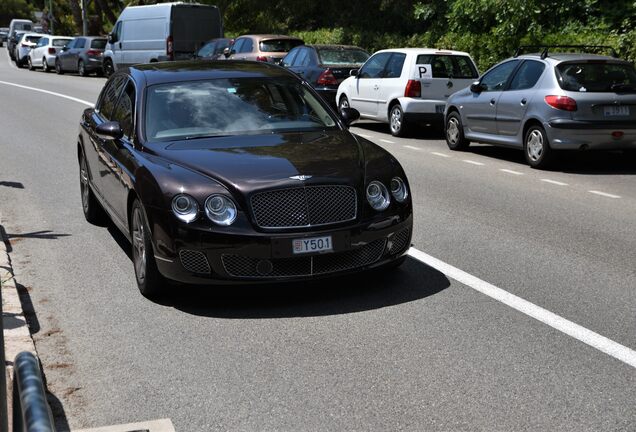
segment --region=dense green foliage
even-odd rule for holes
[[[423,46],[463,50],[471,53],[482,70],[512,53],[519,44],[559,43],[564,44],[600,44],[613,46],[624,59],[636,60],[636,0],[628,0],[373,0],[357,1],[325,0],[318,2],[303,0],[279,0],[272,2],[257,0],[199,0],[204,3],[219,5],[225,20],[226,33],[232,36],[247,33],[273,32],[301,36],[307,43],[343,43],[359,45],[371,51],[383,48],[403,46]],[[94,31],[104,32],[110,29],[121,8],[128,4],[150,4],[155,0],[89,0],[89,13]],[[77,33],[81,28],[80,0],[52,0],[57,29],[68,34]],[[8,22],[5,11],[27,6],[39,10],[46,9],[49,0],[0,0],[0,23]]]

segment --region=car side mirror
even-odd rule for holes
[[[108,37],[108,42],[112,44],[113,43],[117,42],[117,35],[114,33],[110,33]]]
[[[340,111],[340,116],[343,121],[346,125],[347,126],[349,126],[354,122],[360,118],[360,113],[357,109],[351,108],[341,108]]]
[[[70,49],[66,46],[65,46],[63,47],[62,47],[61,51],[64,52],[68,51]]]
[[[481,93],[483,90],[484,89],[480,81],[476,81],[472,83],[470,87],[470,90],[475,93]]]
[[[95,131],[98,137],[105,140],[118,139],[123,138],[123,132],[120,125],[118,121],[110,121],[99,124],[96,128]]]
[[[232,55],[235,51],[230,49],[229,47],[225,47],[223,51],[223,55],[227,58]]]
[[[352,76],[357,77],[359,73],[359,69],[352,69],[350,72],[350,76]]]

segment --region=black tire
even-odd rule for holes
[[[405,121],[403,109],[399,103],[397,103],[391,107],[389,111],[389,125],[391,134],[396,137],[402,137],[406,136],[408,128],[406,121]]]
[[[32,63],[31,57],[29,55],[27,58],[27,62],[28,70],[30,71],[34,71],[35,69]]]
[[[348,100],[347,96],[343,95],[340,98],[339,102],[338,100],[338,112],[339,112],[344,108],[349,108],[350,106],[349,100]]]
[[[80,59],[78,62],[78,75],[84,77],[88,76],[88,72],[86,70],[85,66],[84,61]]]
[[[533,168],[540,169],[544,169],[550,166],[554,158],[554,152],[550,147],[548,139],[544,129],[538,125],[534,125],[529,127],[524,136],[523,150],[526,161]]]
[[[61,62],[57,59],[56,58],[55,65],[55,69],[56,73],[60,75],[64,74],[64,70],[62,69]]]
[[[447,117],[445,124],[444,133],[446,139],[447,145],[451,150],[460,151],[466,150],[471,143],[465,138],[461,118],[458,112],[452,111]]]
[[[96,225],[102,225],[106,217],[105,212],[96,198],[89,184],[89,175],[87,162],[83,151],[80,156],[80,187],[83,212],[86,220],[90,223]]]
[[[163,293],[166,280],[159,272],[155,260],[151,238],[151,234],[144,209],[139,200],[135,199],[132,205],[130,215],[130,233],[132,248],[132,257],[138,289],[143,296],[150,299],[155,298]]]
[[[50,72],[50,68],[46,59],[47,58],[43,58],[42,61],[43,62],[42,64],[43,72],[47,72],[46,73]]]
[[[106,77],[110,77],[114,72],[114,67],[111,60],[110,59],[106,59],[103,63],[103,68],[104,74]]]

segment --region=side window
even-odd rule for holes
[[[124,90],[121,94],[112,115],[112,120],[119,122],[125,137],[130,138],[133,136],[134,122],[133,123],[135,102],[135,88],[133,83],[129,80]]]
[[[74,47],[74,48],[81,49],[85,47],[86,43],[86,39],[82,38],[78,38]]]
[[[77,39],[74,39],[70,41],[67,45],[68,50],[73,48],[75,44]]]
[[[243,43],[240,51],[236,51],[239,52],[244,53],[248,53],[253,51],[253,43],[252,39],[246,38]]]
[[[239,50],[241,50],[244,43],[245,39],[237,39],[231,49],[232,50],[236,52],[234,53],[242,52]]]
[[[122,23],[120,20],[116,25],[112,33],[115,35],[115,39],[114,41],[116,42],[121,40],[122,27]]]
[[[36,45],[36,48],[46,46],[48,43],[48,38],[41,38]]]
[[[382,77],[387,78],[399,78],[401,75],[406,55],[407,54],[399,53],[393,53],[386,66],[385,75]]]
[[[462,79],[473,78],[478,78],[478,72],[474,64],[470,58],[466,56],[453,56],[453,77]]]
[[[529,89],[535,86],[542,74],[546,66],[541,62],[531,60],[527,60],[520,66],[511,83],[509,90],[518,90]]]
[[[503,90],[512,73],[518,64],[518,60],[512,60],[496,66],[484,75],[480,82],[482,86],[483,91],[498,91]]]
[[[106,121],[111,121],[113,109],[123,86],[126,80],[126,76],[116,76],[106,84],[99,99],[96,109]]]
[[[359,74],[359,78],[380,78],[383,72],[387,62],[392,53],[388,52],[383,52],[378,54],[373,55],[364,65],[360,70]]]

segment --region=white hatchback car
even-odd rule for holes
[[[363,118],[389,123],[392,136],[402,136],[406,133],[409,123],[438,123],[442,126],[446,100],[453,93],[469,86],[478,78],[479,74],[472,58],[465,52],[441,50],[426,48],[402,48],[377,51],[359,70],[351,70],[351,76],[340,84],[335,98],[339,108],[351,107],[357,109]]]
[[[59,51],[74,39],[70,37],[62,37],[45,35],[37,43],[29,52],[27,60],[29,70],[33,70],[36,68],[42,68],[46,73],[55,67],[55,63],[56,57]]]

